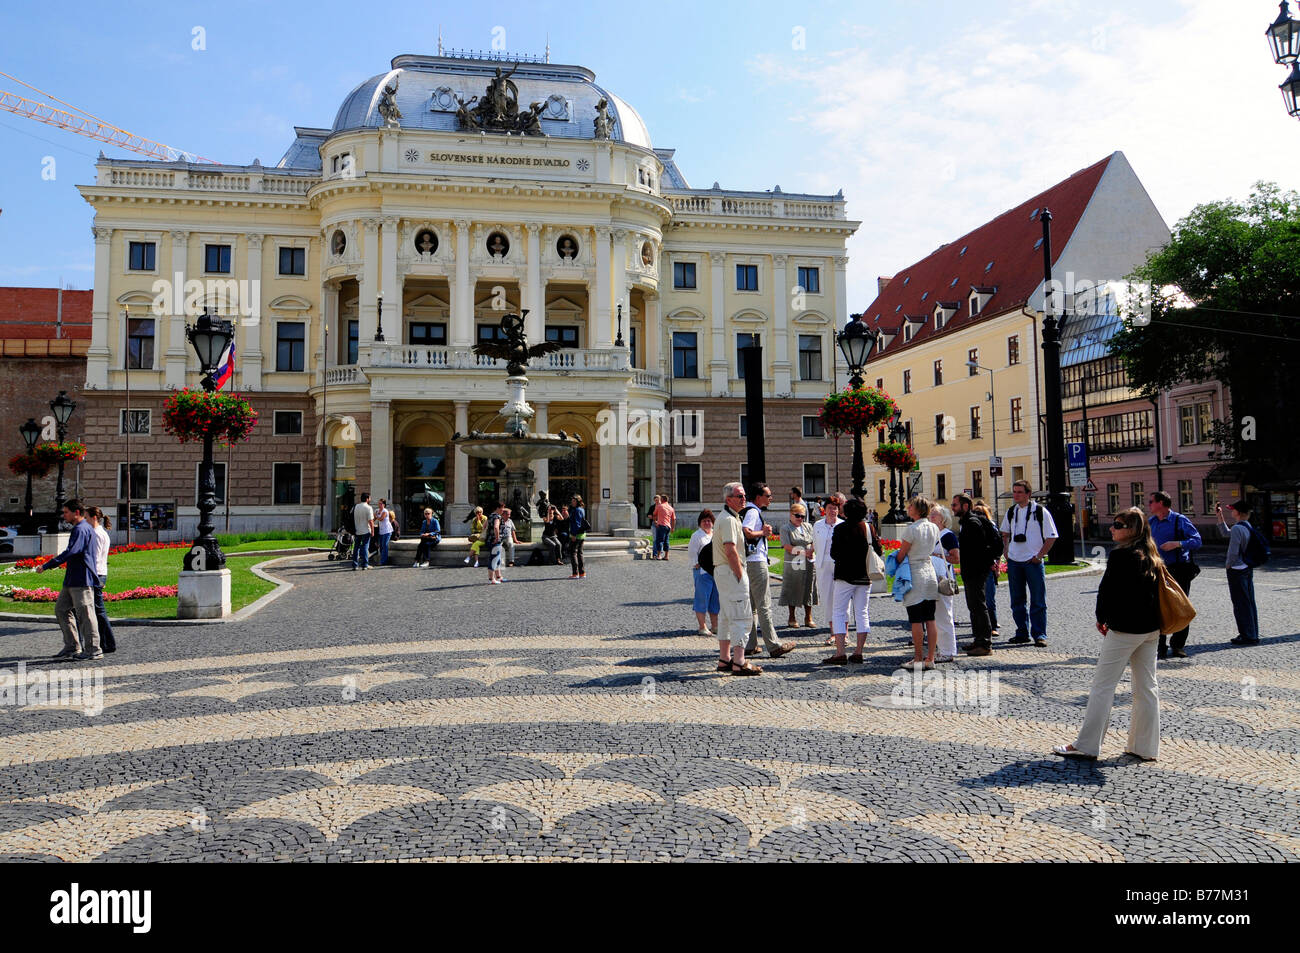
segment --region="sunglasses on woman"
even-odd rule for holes
[[[1126,523],[1117,520],[1113,522],[1111,529],[1125,530],[1130,528]]]

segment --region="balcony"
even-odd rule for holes
[[[552,373],[558,376],[589,374],[616,377],[630,376],[628,387],[660,391],[666,391],[664,376],[661,372],[630,367],[628,351],[620,348],[600,349],[565,349],[530,360],[527,366],[529,373],[545,374]],[[506,369],[505,362],[475,354],[471,349],[446,346],[422,346],[387,344],[375,344],[370,347],[370,363],[367,369],[372,378],[377,369],[405,370],[492,371],[503,374]],[[347,368],[337,368],[330,371],[343,371]]]
[[[796,219],[846,220],[845,205],[843,197],[774,193],[750,193],[711,189],[664,193],[677,215]]]

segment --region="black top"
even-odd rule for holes
[[[860,521],[852,522],[842,521],[834,527],[829,555],[835,564],[834,578],[854,585],[868,585],[867,555],[868,545],[864,522]]]
[[[994,558],[989,548],[987,534],[983,523],[989,523],[985,518],[974,512],[961,519],[959,537],[960,560],[965,574],[969,569],[972,578],[975,573],[988,573]]]
[[[1096,621],[1116,631],[1135,634],[1151,632],[1160,628],[1161,624],[1158,596],[1159,578],[1151,579],[1142,572],[1143,560],[1138,551],[1132,547],[1116,547],[1110,552],[1105,572],[1099,585],[1096,603]]]

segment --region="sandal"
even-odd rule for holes
[[[844,655],[835,655],[822,660],[820,664],[825,665],[846,665],[849,659]]]
[[[717,672],[730,672],[733,664],[729,661],[719,661],[717,664]]]
[[[731,670],[731,675],[752,676],[761,675],[763,671],[761,667],[748,663],[739,667],[732,663]]]

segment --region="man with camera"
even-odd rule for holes
[[[1032,501],[1030,484],[1024,480],[1016,480],[1012,487],[1014,504],[1004,516],[1001,529],[1005,550],[1012,611],[1016,626],[1016,634],[1008,641],[1012,644],[1028,644],[1031,640],[1038,647],[1047,646],[1046,632],[1047,616],[1044,558],[1059,535],[1050,512],[1043,506]],[[1026,586],[1029,591],[1029,610],[1026,614]]]

